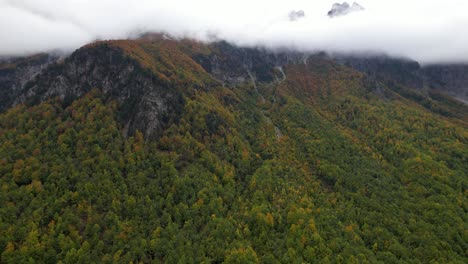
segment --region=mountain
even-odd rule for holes
[[[333,4],[332,8],[331,9],[327,14],[330,18],[347,15],[347,14],[356,12],[365,10],[362,6],[355,2],[354,1],[352,5],[350,5],[346,2],[341,3],[343,4],[337,3]]]
[[[35,76],[43,70],[50,64],[58,60],[60,57],[52,54],[38,54],[30,57],[12,58],[7,58],[0,60],[0,110],[5,110],[6,105],[10,105],[21,92],[23,86]]]
[[[426,67],[422,68],[423,72],[428,84],[431,88],[439,90],[445,92],[466,103],[468,103],[468,64],[452,64],[450,65],[430,65]]]
[[[467,103],[468,83],[467,75],[468,73],[468,65],[459,64],[437,65],[438,64],[422,66],[417,62],[409,59],[401,58],[393,58],[386,56],[363,56],[333,55],[334,59],[339,63],[355,69],[364,73],[371,78],[385,82],[387,86],[394,90],[398,90],[400,94],[417,101],[422,105],[436,112],[443,114],[447,114],[457,112],[457,110],[446,111],[445,109],[439,109],[435,104],[445,101],[443,108],[450,107],[453,105],[457,105],[461,102]],[[463,118],[467,112],[462,111],[457,114],[458,117]]]
[[[20,103],[35,104],[57,96],[67,103],[86,94],[94,88],[99,89],[104,95],[114,98],[122,105],[120,114],[124,127],[125,134],[132,134],[138,129],[148,137],[157,136],[161,133],[165,125],[175,118],[183,103],[183,95],[198,90],[205,90],[218,85],[233,87],[246,81],[273,82],[277,69],[288,62],[303,59],[299,53],[287,53],[277,54],[262,50],[237,48],[225,42],[219,42],[207,47],[192,41],[178,41],[166,39],[161,35],[150,35],[134,41],[123,40],[94,43],[79,49],[63,61],[52,65],[42,75],[30,75],[31,79],[24,84],[21,93],[5,102],[2,107],[6,107]]]
[[[0,244],[2,263],[38,262],[43,263],[323,263],[466,263],[467,183],[468,162],[467,105],[439,91],[455,84],[462,88],[462,75],[448,75],[436,69],[434,73],[411,62],[387,59],[373,59],[369,61],[287,51],[271,51],[259,48],[240,48],[223,41],[207,44],[189,40],[173,40],[158,34],[150,34],[139,39],[96,42],[80,48],[65,59],[44,60],[36,67],[33,58],[22,58],[29,64],[2,64],[2,91],[16,91],[1,102],[0,135]],[[443,79],[443,87],[425,76]]]
[[[297,20],[302,18],[305,17],[305,12],[302,10],[294,11],[296,10],[294,10],[289,13],[289,20],[292,21],[297,21]]]

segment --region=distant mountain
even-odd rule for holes
[[[0,263],[366,263],[467,263],[466,224],[468,153],[468,106],[452,98],[447,91],[464,91],[464,66],[438,66],[422,67],[414,61],[383,57],[330,56],[324,53],[311,54],[289,51],[275,51],[259,48],[242,48],[223,41],[207,44],[185,39],[176,40],[161,34],[148,34],[137,40],[101,41],[84,46],[62,60],[46,54],[0,62],[0,86],[2,94],[0,122]]]
[[[291,21],[295,21],[304,17],[305,17],[305,12],[302,10],[300,10],[296,11],[294,10],[289,13],[289,20]]]
[[[459,100],[464,102],[468,102],[468,65],[460,64],[445,64],[421,66],[418,62],[409,59],[397,58],[393,58],[386,56],[360,56],[338,55],[334,57],[338,62],[360,71],[374,78],[391,82],[395,85],[402,85],[408,88],[416,89],[421,92],[434,91],[441,92],[454,97]]]
[[[422,68],[423,73],[426,78],[426,83],[429,87],[440,91],[445,92],[456,98],[461,100],[467,104],[468,104],[468,64],[451,64],[447,65],[429,65]]]
[[[327,14],[328,16],[332,18],[335,17],[347,15],[347,14],[364,10],[364,7],[355,2],[351,5],[350,5],[346,2],[341,3],[343,4],[337,3],[333,4],[332,8],[331,9]]]

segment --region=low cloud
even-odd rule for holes
[[[97,39],[107,39],[126,38],[142,32],[151,31],[163,31],[178,37],[190,37],[208,41],[214,36],[242,45],[252,46],[259,45],[274,48],[292,48],[304,51],[323,51],[346,53],[381,53],[412,58],[424,63],[445,62],[468,62],[468,35],[466,31],[468,24],[468,2],[464,0],[363,0],[358,2],[366,10],[330,19],[327,14],[335,1],[323,0],[296,0],[284,1],[262,0],[253,1],[249,0],[226,1],[218,0],[116,0],[0,0],[0,55],[20,55],[59,49],[69,51]],[[303,10],[306,15],[292,22],[289,17],[291,10]]]

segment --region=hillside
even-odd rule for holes
[[[318,263],[467,263],[468,107],[437,91],[422,92],[398,80],[372,76],[341,64],[323,54],[305,54],[236,47],[224,42],[204,44],[188,40],[170,40],[158,35],[151,35],[137,40],[98,42],[81,48],[64,60],[50,65],[28,81],[16,97],[2,103],[6,110],[0,114],[0,245],[2,263]]]
[[[344,55],[334,55],[336,61],[349,67],[351,67],[368,75],[368,76],[385,82],[391,86],[396,86],[403,85],[405,89],[410,88],[414,89],[426,94],[430,98],[437,101],[437,97],[447,95],[466,104],[468,101],[468,64],[435,64],[422,66],[417,62],[413,60],[405,58],[394,58],[387,56],[373,56],[369,55],[364,57]]]

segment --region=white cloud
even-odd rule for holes
[[[271,47],[280,47],[289,46],[308,51],[321,50],[340,52],[383,52],[393,55],[410,57],[423,62],[468,62],[468,35],[466,31],[468,24],[468,1],[462,0],[365,0],[357,1],[367,10],[332,19],[325,16],[335,0],[293,0],[285,1],[263,0],[196,0],[6,0],[0,0],[0,55],[23,54],[54,49],[74,49],[95,39],[125,38],[134,32],[149,31],[164,31],[180,36],[187,36],[205,39],[208,34],[216,34],[221,38],[245,45],[265,45]],[[305,10],[306,17],[293,22],[289,21],[288,16],[291,10]]]

